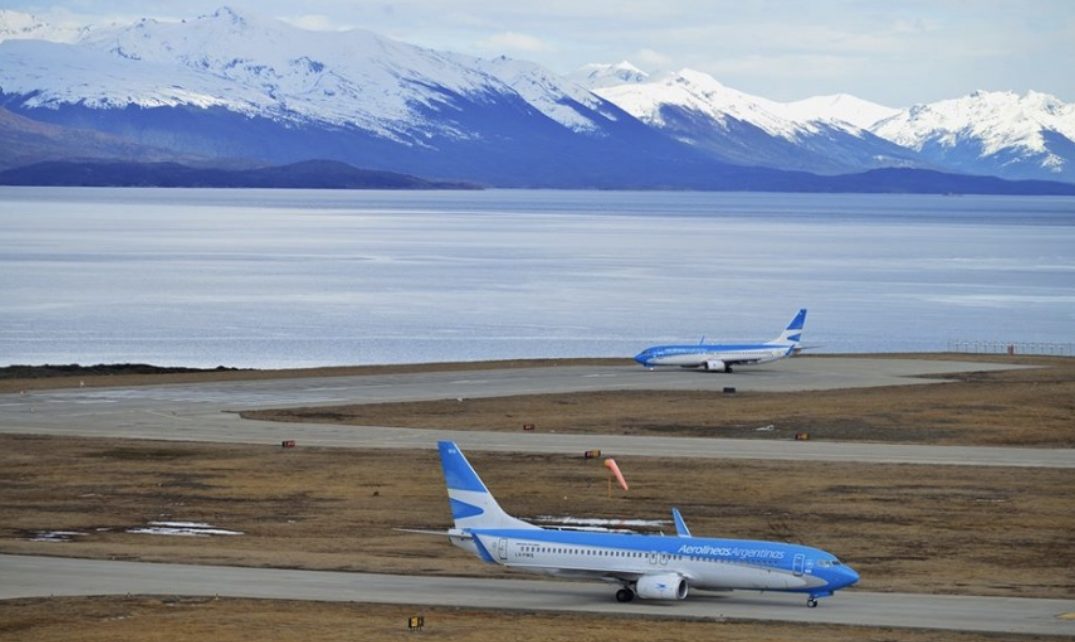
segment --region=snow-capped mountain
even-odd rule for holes
[[[653,181],[690,176],[701,179],[712,172],[701,156],[684,155],[682,146],[651,130],[612,104],[534,64],[500,58],[490,61],[408,45],[365,31],[311,32],[280,22],[223,10],[182,23],[142,20],[133,25],[92,30],[75,44],[25,40],[0,42],[0,99],[6,108],[22,116],[64,126],[89,127],[146,145],[167,146],[185,154],[251,158],[283,163],[314,157],[341,160],[366,167],[506,184],[602,185],[626,181],[633,171]],[[686,172],[677,176],[666,162],[676,158]]]
[[[131,103],[143,106],[174,105],[218,106],[246,115],[269,115],[276,120],[296,122],[315,120],[338,126],[355,126],[405,144],[422,144],[431,136],[465,137],[469,134],[428,115],[451,103],[452,97],[507,93],[504,86],[494,78],[459,63],[453,57],[387,39],[367,31],[311,32],[278,21],[240,15],[227,8],[189,22],[169,24],[145,19],[131,27],[96,31],[82,42],[97,54],[131,62],[123,78],[144,80],[147,74],[138,74],[135,69],[154,70],[162,65],[184,71],[179,83],[159,87],[151,96],[146,90],[129,93]],[[56,98],[68,102],[84,90],[68,83]]]
[[[616,120],[620,111],[582,88],[573,86],[537,65],[503,57],[490,61],[420,48],[356,29],[343,33],[310,32],[273,20],[240,15],[227,7],[187,24],[142,20],[132,26],[80,30],[78,37],[53,37],[57,33],[26,15],[12,23],[33,23],[37,39],[58,42],[78,42],[91,51],[90,59],[79,61],[77,69],[62,69],[47,91],[34,99],[33,106],[84,100],[93,107],[115,105],[121,99],[142,107],[175,106],[219,107],[250,115],[269,114],[284,120],[314,119],[338,125],[357,125],[387,137],[400,138],[400,122],[407,131],[434,124],[419,111],[446,102],[445,91],[456,94],[509,93],[505,83],[554,120],[576,131],[595,131],[601,126],[592,118]],[[109,78],[108,92],[88,95],[80,80],[94,67],[118,62],[123,70]],[[42,73],[20,74],[11,69],[4,78],[7,91],[24,89],[18,80],[44,81]],[[182,67],[180,81],[162,86],[159,65]],[[62,48],[52,48],[55,55],[64,55]],[[56,60],[46,59],[49,68]]]
[[[282,22],[225,9],[180,23],[145,19],[131,24],[102,26],[53,25],[27,14],[0,11],[0,144],[0,167],[32,159],[61,159],[68,131],[99,133],[92,146],[69,147],[68,157],[92,157],[219,160],[238,165],[291,163],[312,159],[337,160],[366,168],[507,186],[562,187],[650,187],[728,189],[844,189],[809,174],[782,172],[788,168],[818,173],[859,172],[870,168],[920,166],[923,158],[943,160],[928,142],[906,148],[882,138],[900,117],[894,110],[844,95],[781,103],[730,89],[704,74],[687,70],[654,80],[631,64],[592,65],[565,79],[536,64],[502,57],[488,60],[418,47],[366,31],[312,32]],[[1063,162],[1067,128],[1042,129],[1043,145]],[[868,189],[875,176],[843,182],[857,190]],[[1066,122],[1067,106],[1053,105],[1057,121]],[[935,176],[913,185],[938,184]]]
[[[914,166],[918,163],[914,153],[873,135],[858,124],[876,115],[882,117],[896,111],[852,97],[810,99],[793,103],[781,103],[745,93],[726,86],[705,73],[685,69],[652,81],[595,87],[593,91],[653,127],[716,157],[730,162],[831,173],[839,173],[879,167]]]
[[[939,166],[969,173],[990,174],[1012,178],[1049,178],[1075,182],[1075,104],[1067,104],[1048,94],[1029,92],[1023,96],[1010,92],[977,91],[967,96],[913,107],[874,124],[870,129],[877,135],[918,152],[925,158]]]

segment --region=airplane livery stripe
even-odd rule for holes
[[[458,500],[454,498],[449,499],[453,519],[462,519],[482,515],[485,511],[480,507]]]
[[[597,533],[573,531],[501,529],[473,529],[474,534],[479,534],[545,543],[676,554],[715,557],[728,557],[738,559],[790,559],[797,554],[818,555],[821,551],[805,546],[752,540],[659,536],[643,536],[632,534]]]

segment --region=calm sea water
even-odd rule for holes
[[[1070,343],[1075,329],[1075,199],[1059,198],[520,191],[418,192],[0,188],[0,363],[147,362],[164,365],[269,367],[542,357],[632,355],[647,344],[700,339],[769,339],[777,334],[800,306],[810,309],[804,340],[825,352],[939,350],[955,339]]]

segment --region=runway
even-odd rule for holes
[[[974,447],[635,436],[430,430],[265,422],[240,419],[234,411],[257,408],[483,397],[597,390],[705,390],[719,396],[724,386],[732,385],[739,391],[797,391],[939,382],[920,376],[965,371],[1008,369],[1010,365],[907,359],[825,358],[821,359],[792,359],[727,375],[678,370],[648,371],[639,367],[613,366],[532,368],[234,382],[116,388],[75,389],[0,395],[0,432],[233,443],[275,444],[290,438],[305,446],[360,448],[431,448],[438,439],[450,439],[471,450],[559,453],[577,453],[594,448],[617,455],[856,462],[1075,468],[1075,450],[996,447]]]
[[[875,593],[850,590],[823,600],[817,609],[806,609],[803,596],[745,591],[722,594],[694,593],[682,602],[614,602],[610,585],[537,580],[430,577],[124,562],[62,558],[0,555],[0,599],[58,596],[147,594],[235,597],[454,606],[490,609],[588,612],[682,618],[729,618],[894,627],[926,628],[1048,635],[1075,635],[1075,621],[1058,618],[1061,614],[1075,611],[1075,600],[1060,600]]]

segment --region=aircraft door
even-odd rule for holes
[[[793,565],[793,572],[794,576],[798,577],[803,575],[804,571],[805,557],[803,554],[798,554],[794,556]]]
[[[499,538],[497,546],[497,555],[498,559],[502,562],[507,560],[507,552],[508,540],[505,538]]]

